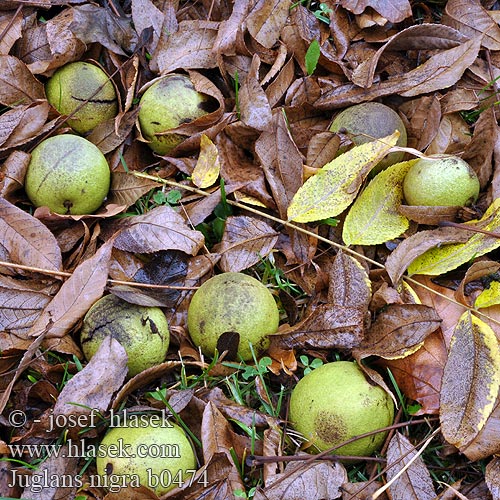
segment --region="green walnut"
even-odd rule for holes
[[[105,157],[93,143],[81,137],[70,134],[63,134],[46,139],[33,149],[25,178],[25,190],[29,199],[36,207],[45,206],[49,207],[51,211],[60,214],[69,214],[74,215],[91,214],[101,206],[108,193],[110,185],[110,169]]]
[[[412,165],[404,179],[403,187],[405,202],[410,205],[427,206],[469,206],[477,200],[480,189],[480,184],[477,176],[473,169],[462,159],[454,156],[440,157],[431,155],[427,158],[420,158]]]
[[[86,62],[73,62],[59,68],[47,81],[45,89],[48,102],[63,115],[71,115],[67,122],[75,131],[81,134],[85,134],[101,123],[115,117],[118,109],[116,90],[106,73],[97,66]]]
[[[141,98],[138,119],[142,135],[148,142],[149,147],[156,153],[160,155],[166,155],[187,137],[174,133],[163,135],[158,135],[178,127],[182,124],[190,122],[207,114],[213,108],[212,99],[208,96],[196,91],[190,79],[186,76],[178,74],[169,74],[159,79],[145,91]]]
[[[354,144],[356,146],[393,134],[396,129],[400,134],[396,145],[402,147],[407,147],[407,132],[404,123],[396,112],[386,105],[376,102],[366,102],[346,108],[335,117],[330,127],[330,131],[335,132],[341,132],[347,134]],[[402,161],[404,157],[405,152],[392,152],[376,165],[371,173],[376,173],[395,163]]]
[[[359,435],[392,425],[394,417],[394,407],[391,397],[380,387],[371,384],[355,362],[339,361],[326,364],[310,372],[299,381],[291,393],[290,402],[289,419],[293,428],[301,433],[307,440],[313,451],[323,451]],[[336,449],[332,453],[344,456],[370,456],[382,446],[387,432],[381,432],[360,439]]]
[[[189,334],[195,345],[199,346],[204,354],[212,357],[217,349],[221,353],[227,349],[231,353],[236,351],[236,356],[244,360],[252,360],[251,344],[256,356],[263,352],[269,345],[268,335],[276,333],[279,323],[279,311],[272,294],[262,283],[250,276],[240,273],[230,272],[216,275],[204,282],[194,294],[189,305],[187,318]],[[224,339],[230,343],[224,343]]]
[[[80,340],[83,352],[87,360],[90,360],[106,337],[111,336],[122,345],[128,356],[128,375],[133,376],[148,368],[164,362],[168,349],[170,338],[167,320],[162,310],[157,307],[146,307],[129,303],[111,294],[100,298],[89,310],[85,316],[80,334]]]
[[[114,491],[125,483],[132,487],[144,486],[155,492],[159,496],[164,494],[176,487],[189,483],[196,471],[197,462],[196,457],[190,442],[181,427],[166,420],[162,420],[159,415],[153,415],[146,419],[146,415],[141,415],[140,419],[132,419],[128,425],[120,423],[120,427],[112,427],[106,434],[99,445],[96,460],[97,471],[103,480],[99,482],[109,490]]]

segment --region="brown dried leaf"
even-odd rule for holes
[[[407,438],[400,433],[398,431],[390,441],[387,452],[387,480],[390,481],[396,478],[395,480],[389,487],[390,496],[392,500],[435,500],[436,494],[431,476],[421,456],[417,456],[417,451]]]
[[[35,78],[26,65],[21,61],[15,57],[6,55],[8,56],[0,56],[0,103],[7,106],[14,106],[22,104],[29,104],[39,99],[45,99],[45,93],[43,84]]]
[[[288,500],[302,500],[306,498],[312,500],[333,499],[342,497],[342,484],[348,481],[346,468],[341,464],[337,462],[315,462],[307,464],[296,462],[291,462],[287,464],[284,472],[267,478],[266,484],[264,490],[257,490],[254,499],[257,500],[281,500],[285,498]]]
[[[478,1],[450,0],[446,3],[445,12],[442,18],[442,23],[458,30],[468,37],[471,38],[482,35],[482,46],[490,50],[500,50],[500,29],[484,7]]]
[[[87,427],[92,414],[96,416],[97,412],[102,413],[106,412],[114,395],[121,387],[126,377],[128,369],[127,364],[128,358],[124,348],[117,340],[110,336],[102,342],[95,354],[85,367],[77,373],[68,381],[59,395],[53,410],[54,416],[62,415],[87,416],[80,421],[86,423],[83,427]],[[75,433],[82,429],[77,426],[73,426],[68,430],[74,438]]]
[[[221,267],[224,272],[238,272],[248,268],[259,262],[261,258],[265,258],[273,249],[278,239],[278,233],[272,229],[268,223],[255,217],[243,216],[235,216],[227,218],[222,239],[220,245],[215,250],[222,255],[220,263]]]
[[[497,500],[500,496],[500,458],[494,457],[487,465],[485,471],[485,480],[492,495],[493,499]]]
[[[247,406],[241,405],[226,397],[220,387],[214,387],[207,392],[199,394],[198,397],[208,403],[209,401],[213,402],[216,406],[226,418],[236,420],[250,427],[254,426],[262,428],[268,426],[272,418],[265,414]]]
[[[303,159],[289,132],[285,119],[281,111],[276,111],[272,118],[272,129],[261,134],[255,145],[255,150],[264,170],[267,180],[269,184],[281,218],[286,218],[287,209],[294,195],[302,184]]]
[[[11,332],[18,335],[22,332],[25,333],[32,325],[43,309],[45,308],[52,298],[52,292],[51,287],[46,287],[40,282],[32,280],[16,280],[9,277],[0,275],[0,331]],[[0,344],[0,351],[4,349]]]
[[[17,40],[21,38],[22,34],[23,14],[21,9],[18,9],[13,15],[10,13],[0,16],[0,33],[2,33],[2,37],[0,41],[0,55],[7,55],[10,51]]]
[[[30,140],[34,138],[42,132],[49,113],[49,104],[45,101],[23,106],[18,106],[0,115],[0,151],[25,144]]]
[[[152,189],[158,187],[158,183],[148,179],[134,176],[129,173],[116,171],[112,173],[110,190],[108,196],[108,203],[115,204],[128,207],[136,202],[140,197],[148,192]]]
[[[79,472],[79,457],[69,448],[69,444],[65,444],[61,446],[59,453],[51,455],[38,466],[32,474],[27,486],[21,494],[21,498],[29,498],[33,500],[57,500],[77,495],[77,483],[76,478]],[[76,480],[71,482],[52,480],[53,478],[73,478]],[[45,485],[41,488],[36,486],[41,484]]]
[[[237,435],[232,431],[228,422],[213,403],[209,402],[206,406],[203,416],[201,432],[202,438],[204,462],[207,463],[217,454],[222,452],[226,454],[228,458],[232,462],[230,450],[235,447],[237,439]],[[233,491],[245,488],[237,469],[233,464],[232,469],[224,479],[231,487]]]
[[[30,159],[30,155],[18,150],[14,150],[8,157],[0,168],[0,197],[10,201],[10,199],[14,193],[24,187],[24,181],[25,175]]]
[[[239,101],[241,117],[241,121],[248,126],[260,131],[269,131],[272,125],[273,118],[270,105],[267,96],[259,82],[258,75],[261,60],[258,55],[254,54],[249,72],[239,92]]]
[[[436,135],[440,124],[442,115],[441,104],[437,96],[425,96],[408,102],[399,107],[399,111],[404,113],[409,121],[406,125],[408,139],[407,146],[422,151],[429,145]]]
[[[493,107],[482,111],[474,126],[474,131],[472,139],[466,148],[462,158],[471,166],[478,176],[480,182],[481,190],[484,190],[492,174],[492,160],[496,139],[499,129]]]
[[[440,417],[442,433],[447,441],[462,450],[470,444],[484,426],[486,421],[493,410],[498,395],[500,384],[500,349],[494,331],[485,323],[477,318],[467,311],[461,317],[456,327],[450,343],[450,349],[442,380]],[[456,377],[459,372],[461,377]]]
[[[246,22],[247,28],[252,37],[263,46],[267,48],[271,49],[280,36],[280,32],[287,20],[291,3],[291,0],[259,0],[246,16]]]
[[[310,168],[321,168],[326,164],[333,160],[340,146],[340,138],[338,134],[333,132],[327,131],[314,135],[308,145],[306,163]]]
[[[219,24],[219,22],[198,20],[186,20],[179,23],[177,31],[166,38],[161,38],[153,58],[153,62],[157,64],[160,74],[165,74],[181,68],[186,69],[214,68],[217,64],[215,54],[212,49],[216,40]]]
[[[426,206],[400,205],[397,210],[407,218],[420,224],[431,225],[438,225],[444,221],[454,221],[458,218],[458,214],[461,207],[438,206],[432,207]]]
[[[34,337],[44,333],[48,337],[64,337],[86,313],[93,303],[101,297],[106,285],[113,241],[111,240],[103,245],[94,256],[78,265],[71,276],[61,287],[58,292],[39,317],[30,330],[30,335]]]
[[[118,232],[114,245],[118,249],[136,253],[149,253],[164,250],[179,250],[192,255],[196,255],[204,243],[204,238],[201,232],[190,229],[184,218],[169,206],[159,206],[143,215],[121,220],[111,225],[110,229]]]
[[[395,359],[404,357],[414,352],[422,346],[424,339],[440,327],[441,319],[433,308],[418,304],[389,304],[378,316],[366,333],[365,337],[360,346],[354,350],[357,359],[374,355],[387,359]]]
[[[383,486],[382,483],[372,480],[366,481],[351,483],[345,483],[342,487],[344,492],[342,498],[344,500],[373,500],[373,495],[377,492],[379,495],[376,500],[389,500],[389,498],[385,492],[381,493],[378,490]]]
[[[95,5],[87,4],[72,9],[72,13],[73,21],[71,22],[70,29],[79,40],[85,44],[97,42],[104,46],[112,52],[121,55],[125,55],[133,51],[137,43],[137,34],[132,27],[130,19],[124,16],[120,17],[116,16],[111,9],[106,9]]]
[[[28,66],[31,71],[35,74],[49,73],[55,69],[69,62],[77,60],[82,56],[86,49],[85,43],[77,39],[70,29],[74,18],[72,9],[63,9],[60,13],[44,23],[33,22],[25,32],[17,45],[19,56]]]
[[[60,250],[54,235],[37,219],[0,197],[0,232],[3,236],[2,241],[3,250],[11,262],[59,272],[62,268],[62,258]]]
[[[470,128],[458,112],[453,112],[442,117],[437,133],[432,141],[425,151],[425,155],[438,154],[461,154],[471,140],[470,133]]]
[[[292,327],[282,330],[278,334],[270,335],[271,347],[281,349],[310,348],[332,349],[336,348],[348,350],[360,344],[364,334],[365,309],[361,307],[355,307],[326,304],[320,304],[303,320]]]
[[[114,150],[123,143],[132,131],[135,125],[139,110],[137,107],[135,110],[121,114],[115,119],[108,120],[96,126],[86,138],[88,140],[96,145],[104,155]]]
[[[341,6],[355,14],[361,14],[369,7],[370,7],[392,23],[396,23],[412,16],[412,13],[410,3],[406,0],[389,0],[382,2],[375,0],[341,0]]]
[[[328,301],[336,305],[356,307],[359,307],[368,311],[368,307],[371,297],[371,284],[366,271],[360,263],[353,257],[342,252],[338,252],[331,267],[329,279]]]

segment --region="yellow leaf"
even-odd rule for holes
[[[463,451],[465,447],[471,443],[484,426],[494,407],[500,385],[500,354],[498,341],[494,332],[488,325],[467,311],[461,316],[456,326],[450,344],[448,359],[444,369],[441,392],[440,413],[441,426],[444,437],[450,443]]]
[[[410,276],[414,274],[439,275],[454,269],[471,260],[492,251],[500,246],[500,238],[493,237],[482,233],[475,233],[467,242],[463,243],[450,244],[439,247],[432,248],[428,250],[413,261],[408,268],[408,273]],[[483,230],[493,232],[497,232],[500,227],[500,197],[493,202],[479,221],[472,221],[465,223],[473,226],[477,226]]]
[[[317,174],[309,178],[296,192],[288,208],[288,219],[297,222],[311,222],[333,217],[341,213],[352,203],[369,171],[381,160],[396,143],[400,133],[396,130],[392,135],[370,142],[355,147],[331,161],[319,170]]]
[[[410,167],[419,160],[415,159],[393,165],[382,171],[372,180],[364,191],[358,196],[346,217],[343,229],[343,239],[346,245],[374,245],[386,242],[399,236],[409,228],[409,220],[397,211],[403,197],[403,180]]]
[[[220,164],[218,150],[209,137],[202,133],[200,143],[200,152],[198,160],[192,174],[192,180],[195,185],[200,188],[206,188],[212,186],[216,181],[220,172]]]
[[[474,303],[474,307],[478,309],[485,308],[500,304],[500,282],[496,281],[492,281],[487,289],[483,290],[477,297]]]

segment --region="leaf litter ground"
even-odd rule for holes
[[[146,487],[103,488],[91,482],[97,475],[90,447],[101,440],[114,412],[169,411],[191,436],[200,466],[190,483],[169,493],[167,498],[350,499],[498,498],[500,441],[498,435],[500,372],[498,270],[499,129],[496,118],[500,69],[500,11],[497,1],[460,0],[415,2],[248,0],[166,1],[6,0],[0,4],[0,154],[1,158],[0,399],[1,498],[158,498]],[[118,117],[99,125],[87,137],[105,153],[112,172],[112,187],[104,206],[93,216],[63,216],[30,205],[22,187],[32,148],[46,137],[70,131],[65,120],[47,102],[43,83],[58,67],[77,60],[97,61],[112,78],[121,99]],[[289,393],[299,378],[322,363],[351,358],[363,364],[369,377],[393,394],[399,409],[381,453],[354,464],[341,464],[331,452],[310,456],[286,421]],[[264,355],[252,363],[203,358],[189,339],[185,317],[191,294],[213,273],[243,271],[259,279],[271,289],[281,310],[281,326]],[[165,362],[127,380],[124,349],[111,339],[89,363],[83,359],[77,335],[86,312],[104,293],[113,293],[132,303],[162,307],[168,317],[172,340]],[[136,127],[139,95],[152,79],[171,72],[183,72],[216,103],[210,113],[175,130],[186,138],[168,157],[153,156]],[[481,195],[473,207],[412,207],[404,205],[401,184],[410,163],[423,154],[457,154],[470,163],[480,179]],[[372,178],[369,169],[395,145],[394,137],[355,148],[347,134],[328,131],[333,116],[348,105],[377,100],[397,110],[409,132],[405,161]]]

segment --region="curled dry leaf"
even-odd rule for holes
[[[12,338],[13,339],[27,332],[37,318],[50,301],[57,284],[53,287],[45,286],[37,281],[31,280],[18,280],[5,276],[0,276],[0,331],[13,333]],[[0,339],[0,351],[6,350],[7,346],[2,344]]]
[[[269,49],[273,47],[280,35],[281,30],[287,21],[291,4],[291,0],[259,0],[249,12],[247,18],[245,19],[247,28],[252,37],[263,46]]]
[[[70,448],[69,443],[61,445],[58,453],[53,453],[36,468],[33,472],[27,486],[20,495],[20,498],[29,498],[33,500],[55,500],[78,494],[76,482],[69,484],[63,483],[59,481],[47,481],[46,478],[73,478],[77,476],[80,469],[79,462],[79,457]],[[43,488],[36,488],[37,483],[45,485]]]
[[[477,318],[467,311],[461,317],[455,329],[450,345],[449,355],[445,367],[442,381],[440,418],[442,433],[446,440],[461,450],[467,447],[476,437],[485,424],[494,407],[498,395],[500,384],[500,349],[494,331],[485,323]]]
[[[418,452],[408,439],[397,431],[390,441],[387,452],[387,477],[388,481],[394,480],[389,487],[390,496],[392,500],[433,500],[437,497],[430,474],[421,456],[416,455]]]

